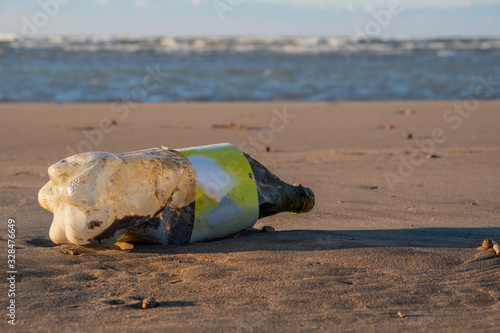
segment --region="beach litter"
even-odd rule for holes
[[[225,143],[181,149],[156,148],[120,154],[101,152],[89,152],[68,157],[49,167],[48,171],[50,180],[39,192],[39,202],[42,207],[52,212],[54,216],[49,235],[55,244],[72,244],[92,246],[110,246],[118,242],[116,248],[129,250],[134,247],[123,246],[123,242],[137,242],[170,245],[180,245],[223,238],[253,227],[258,219],[284,212],[295,214],[308,212],[313,208],[315,200],[312,190],[297,183],[292,185],[284,182],[257,161],[233,145]],[[272,232],[272,226],[262,231]]]
[[[477,248],[480,250],[487,251],[491,251],[495,253],[496,257],[499,257],[500,253],[500,249],[498,244],[492,239],[491,238],[487,238],[483,240],[481,247]]]
[[[150,297],[143,300],[141,305],[142,309],[152,308],[156,306],[157,304],[154,298],[155,297]]]

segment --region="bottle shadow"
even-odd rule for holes
[[[208,242],[195,243],[178,246],[153,245],[140,243],[135,243],[133,249],[127,250],[132,253],[184,254],[193,253],[220,253],[262,251],[317,251],[352,248],[365,248],[386,247],[409,248],[413,247],[434,248],[478,248],[485,237],[500,240],[500,228],[490,228],[423,228],[401,229],[367,230],[344,230],[340,231],[320,230],[291,230],[267,233],[254,229],[245,230],[234,236]]]

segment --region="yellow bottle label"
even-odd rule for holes
[[[225,143],[221,144],[174,150],[185,156],[192,164],[196,173],[196,184],[195,219],[190,242],[204,241],[226,236],[251,227],[256,223],[259,215],[259,210],[257,189],[253,173],[249,164],[242,151],[233,145]]]

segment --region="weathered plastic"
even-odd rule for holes
[[[259,205],[256,184],[250,165],[241,151],[231,144],[215,145],[176,150],[157,148],[121,154],[98,152],[85,153],[69,157],[51,166],[48,171],[50,180],[39,192],[39,204],[54,214],[49,237],[56,243],[72,243],[80,245],[108,245],[118,241],[140,241],[176,245],[224,237],[253,226],[259,217]]]

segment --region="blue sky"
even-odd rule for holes
[[[176,36],[213,36],[236,35],[267,36],[354,36],[358,30],[363,31],[375,23],[380,27],[374,34],[378,37],[410,36],[423,37],[450,36],[500,36],[500,0],[440,0],[413,0],[375,0],[369,1],[353,0],[349,1],[335,0],[133,0],[44,0],[36,1],[0,0],[0,33],[11,33],[22,34],[23,29],[30,31],[26,25],[38,23],[36,30],[38,35],[114,35],[151,36],[169,35]],[[398,13],[389,18],[384,15],[378,23],[374,13],[386,13],[390,2],[397,4]],[[42,5],[58,2],[67,3],[58,7]]]

